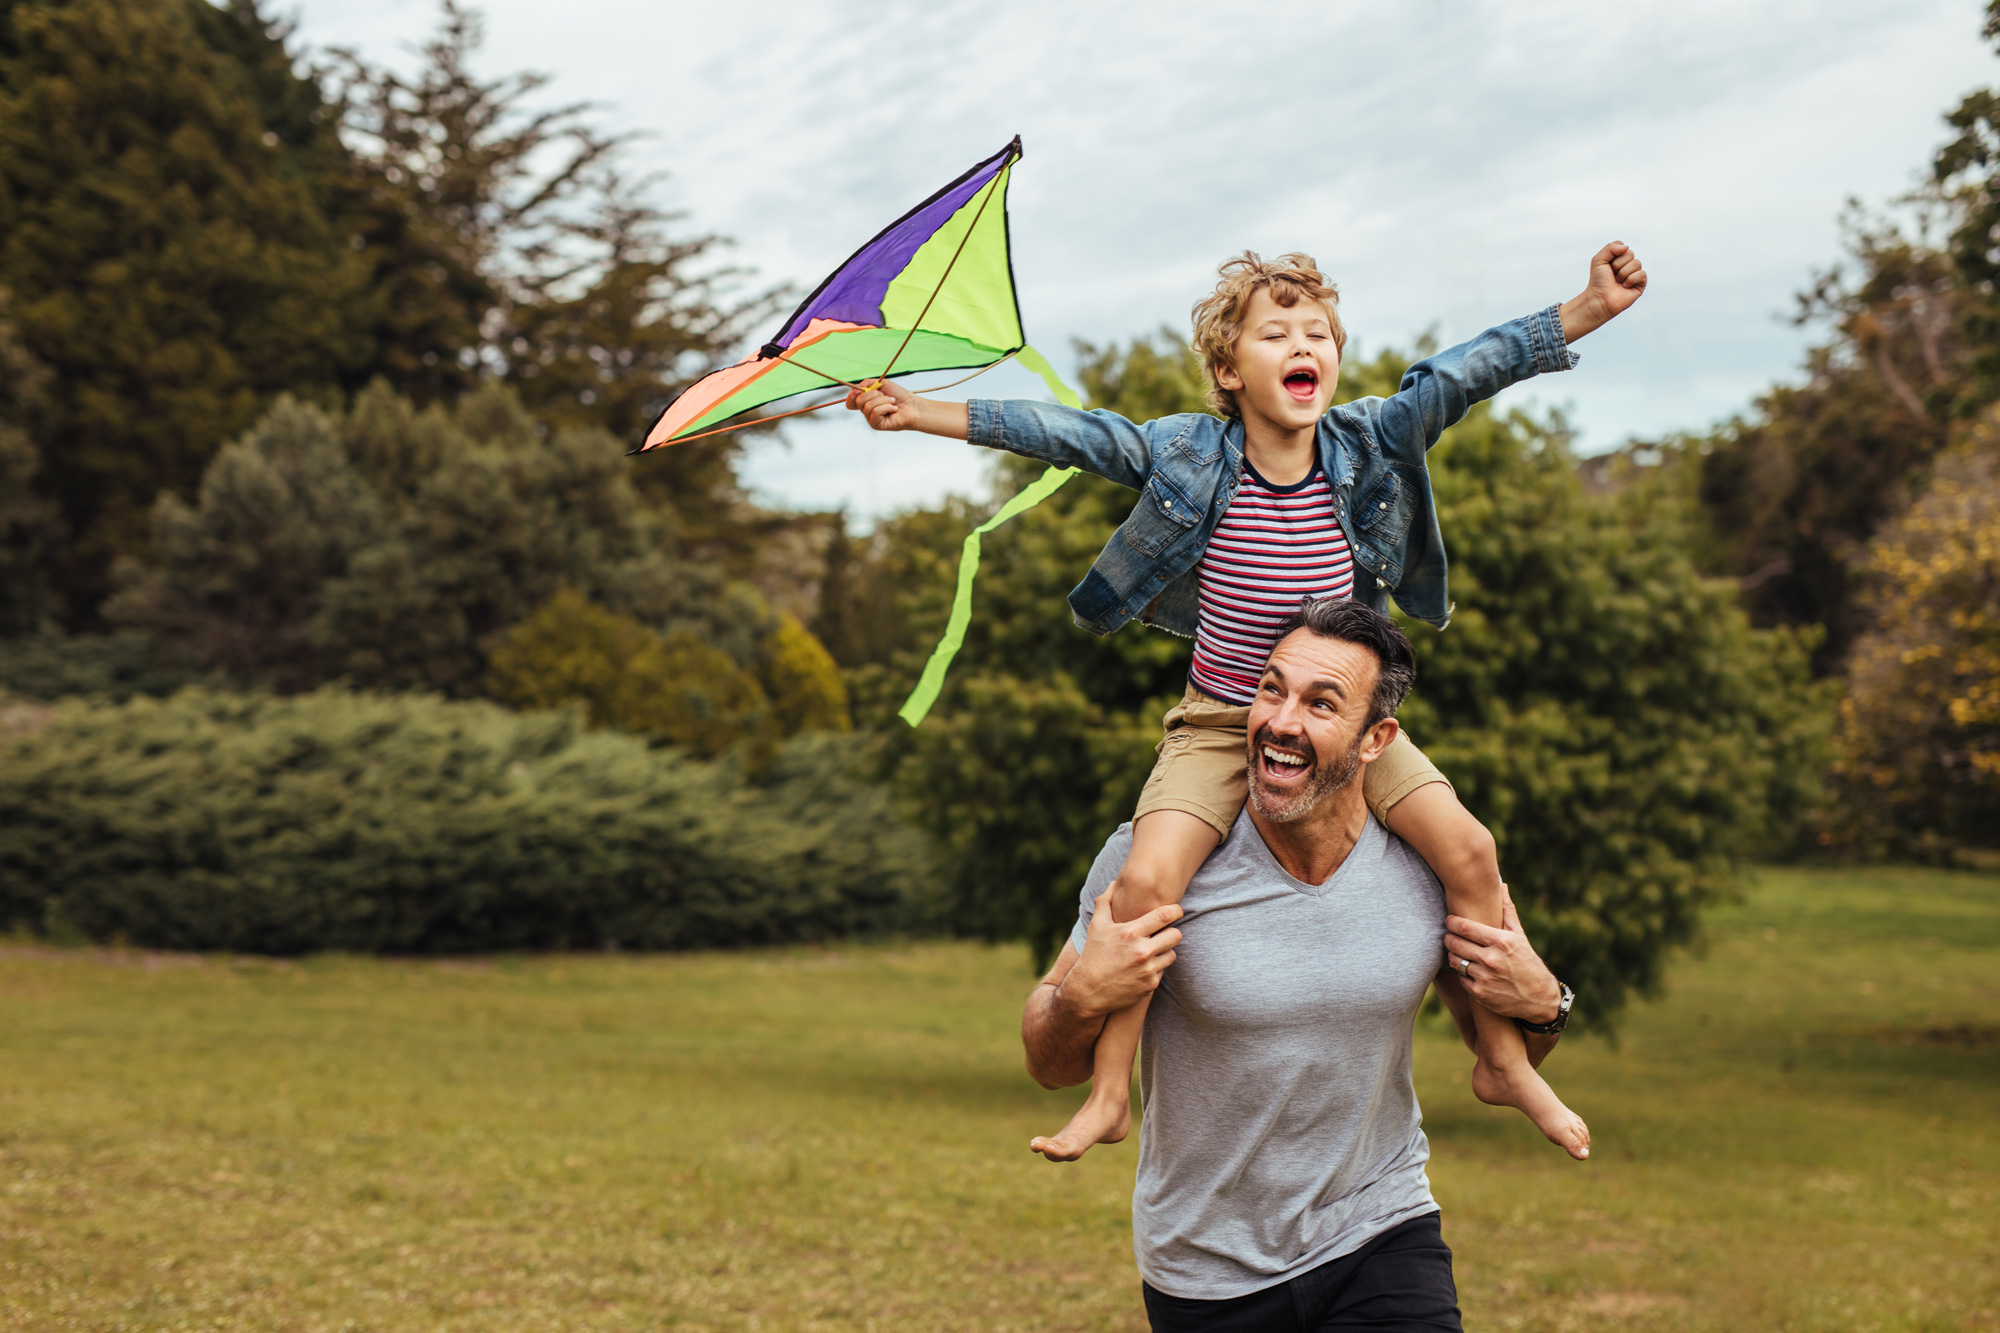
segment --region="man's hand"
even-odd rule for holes
[[[1126,1008],[1154,993],[1164,972],[1174,961],[1182,932],[1171,924],[1184,914],[1179,904],[1166,904],[1123,924],[1116,921],[1110,908],[1116,881],[1096,898],[1085,949],[1073,968],[1056,983],[1066,1007],[1083,1019],[1098,1019]]]
[[[1561,996],[1560,984],[1528,943],[1509,893],[1503,883],[1502,924],[1499,930],[1460,916],[1447,916],[1445,946],[1452,959],[1467,959],[1473,964],[1468,973],[1455,961],[1448,964],[1466,992],[1493,1013],[1537,1024],[1553,1022],[1559,1011]]]
[[[861,412],[870,427],[878,431],[898,431],[913,430],[960,439],[967,438],[969,430],[968,410],[963,403],[938,402],[924,398],[894,382],[882,380],[867,388],[850,388],[845,401],[847,409]]]
[[[1583,292],[1560,306],[1559,311],[1566,343],[1573,343],[1631,307],[1645,291],[1647,276],[1636,254],[1624,243],[1615,241],[1603,247],[1591,260],[1587,286]]]
[[[1050,1089],[1080,1084],[1092,1078],[1094,1047],[1106,1017],[1143,999],[1157,989],[1162,972],[1173,963],[1182,932],[1170,924],[1183,914],[1178,904],[1167,904],[1121,925],[1110,911],[1115,881],[1096,900],[1083,954],[1066,942],[1053,967],[1030,996],[1023,1015],[1022,1033],[1028,1071],[1042,1086]]]

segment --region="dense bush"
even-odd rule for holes
[[[202,679],[200,667],[190,659],[134,630],[108,635],[67,635],[50,628],[14,638],[0,636],[0,693],[9,692],[34,700],[53,700],[72,695],[98,695],[121,701],[135,694],[165,696]]]
[[[493,653],[489,688],[495,697],[518,709],[547,709],[574,703],[584,706],[592,723],[659,739],[709,758],[765,729],[769,710],[759,682],[722,652],[685,631],[663,638],[632,617],[615,614],[591,603],[574,589],[567,589],[507,633]]]
[[[0,737],[0,922],[161,947],[291,953],[313,950],[432,952],[555,947],[679,949],[805,939],[917,927],[925,921],[926,843],[897,819],[883,794],[848,777],[862,740],[820,733],[788,744],[754,785],[730,761],[700,764],[615,732],[588,731],[578,712],[513,715],[489,704],[323,691],[287,699],[186,690],[168,700],[62,704],[37,732]]]
[[[788,612],[777,615],[749,670],[704,639],[684,629],[659,635],[632,617],[615,614],[593,604],[573,589],[564,589],[539,610],[510,629],[492,653],[489,689],[493,696],[517,708],[548,708],[576,702],[586,707],[592,722],[659,739],[707,758],[753,738],[764,751],[779,737],[810,730],[851,730],[845,682],[825,647]]]

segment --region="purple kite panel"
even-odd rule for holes
[[[968,175],[888,228],[843,264],[796,312],[773,342],[778,348],[789,347],[794,338],[816,317],[878,328],[882,323],[881,303],[889,285],[903,270],[920,247],[959,209],[1007,165],[1016,150],[1013,145],[973,169]]]

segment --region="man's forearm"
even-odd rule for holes
[[[1106,1020],[1103,1015],[1092,1017],[1079,1013],[1063,994],[1059,983],[1045,981],[1036,988],[1024,1009],[1022,1033],[1028,1071],[1042,1087],[1051,1089],[1073,1086],[1089,1081],[1092,1076],[1094,1046]]]
[[[1478,1051],[1472,998],[1467,994],[1457,972],[1447,966],[1433,980],[1439,997],[1451,1016],[1468,1050]],[[1560,1033],[1540,1034],[1523,1030],[1522,1036],[1531,1067],[1537,1068],[1555,1048],[1560,1039]],[[1553,1008],[1545,1015],[1538,1014],[1532,1021],[1553,1022],[1557,1012]]]

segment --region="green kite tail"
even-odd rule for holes
[[[1039,478],[1007,501],[994,516],[964,538],[955,593],[945,632],[926,665],[918,683],[897,715],[914,728],[927,714],[940,693],[947,670],[962,644],[971,616],[972,591],[981,556],[981,537],[1041,502],[1077,474],[1077,469],[1049,466]],[[1046,358],[1030,346],[1023,346],[1014,359],[1039,376],[1063,405],[1081,408],[1081,398],[1058,376]]]

